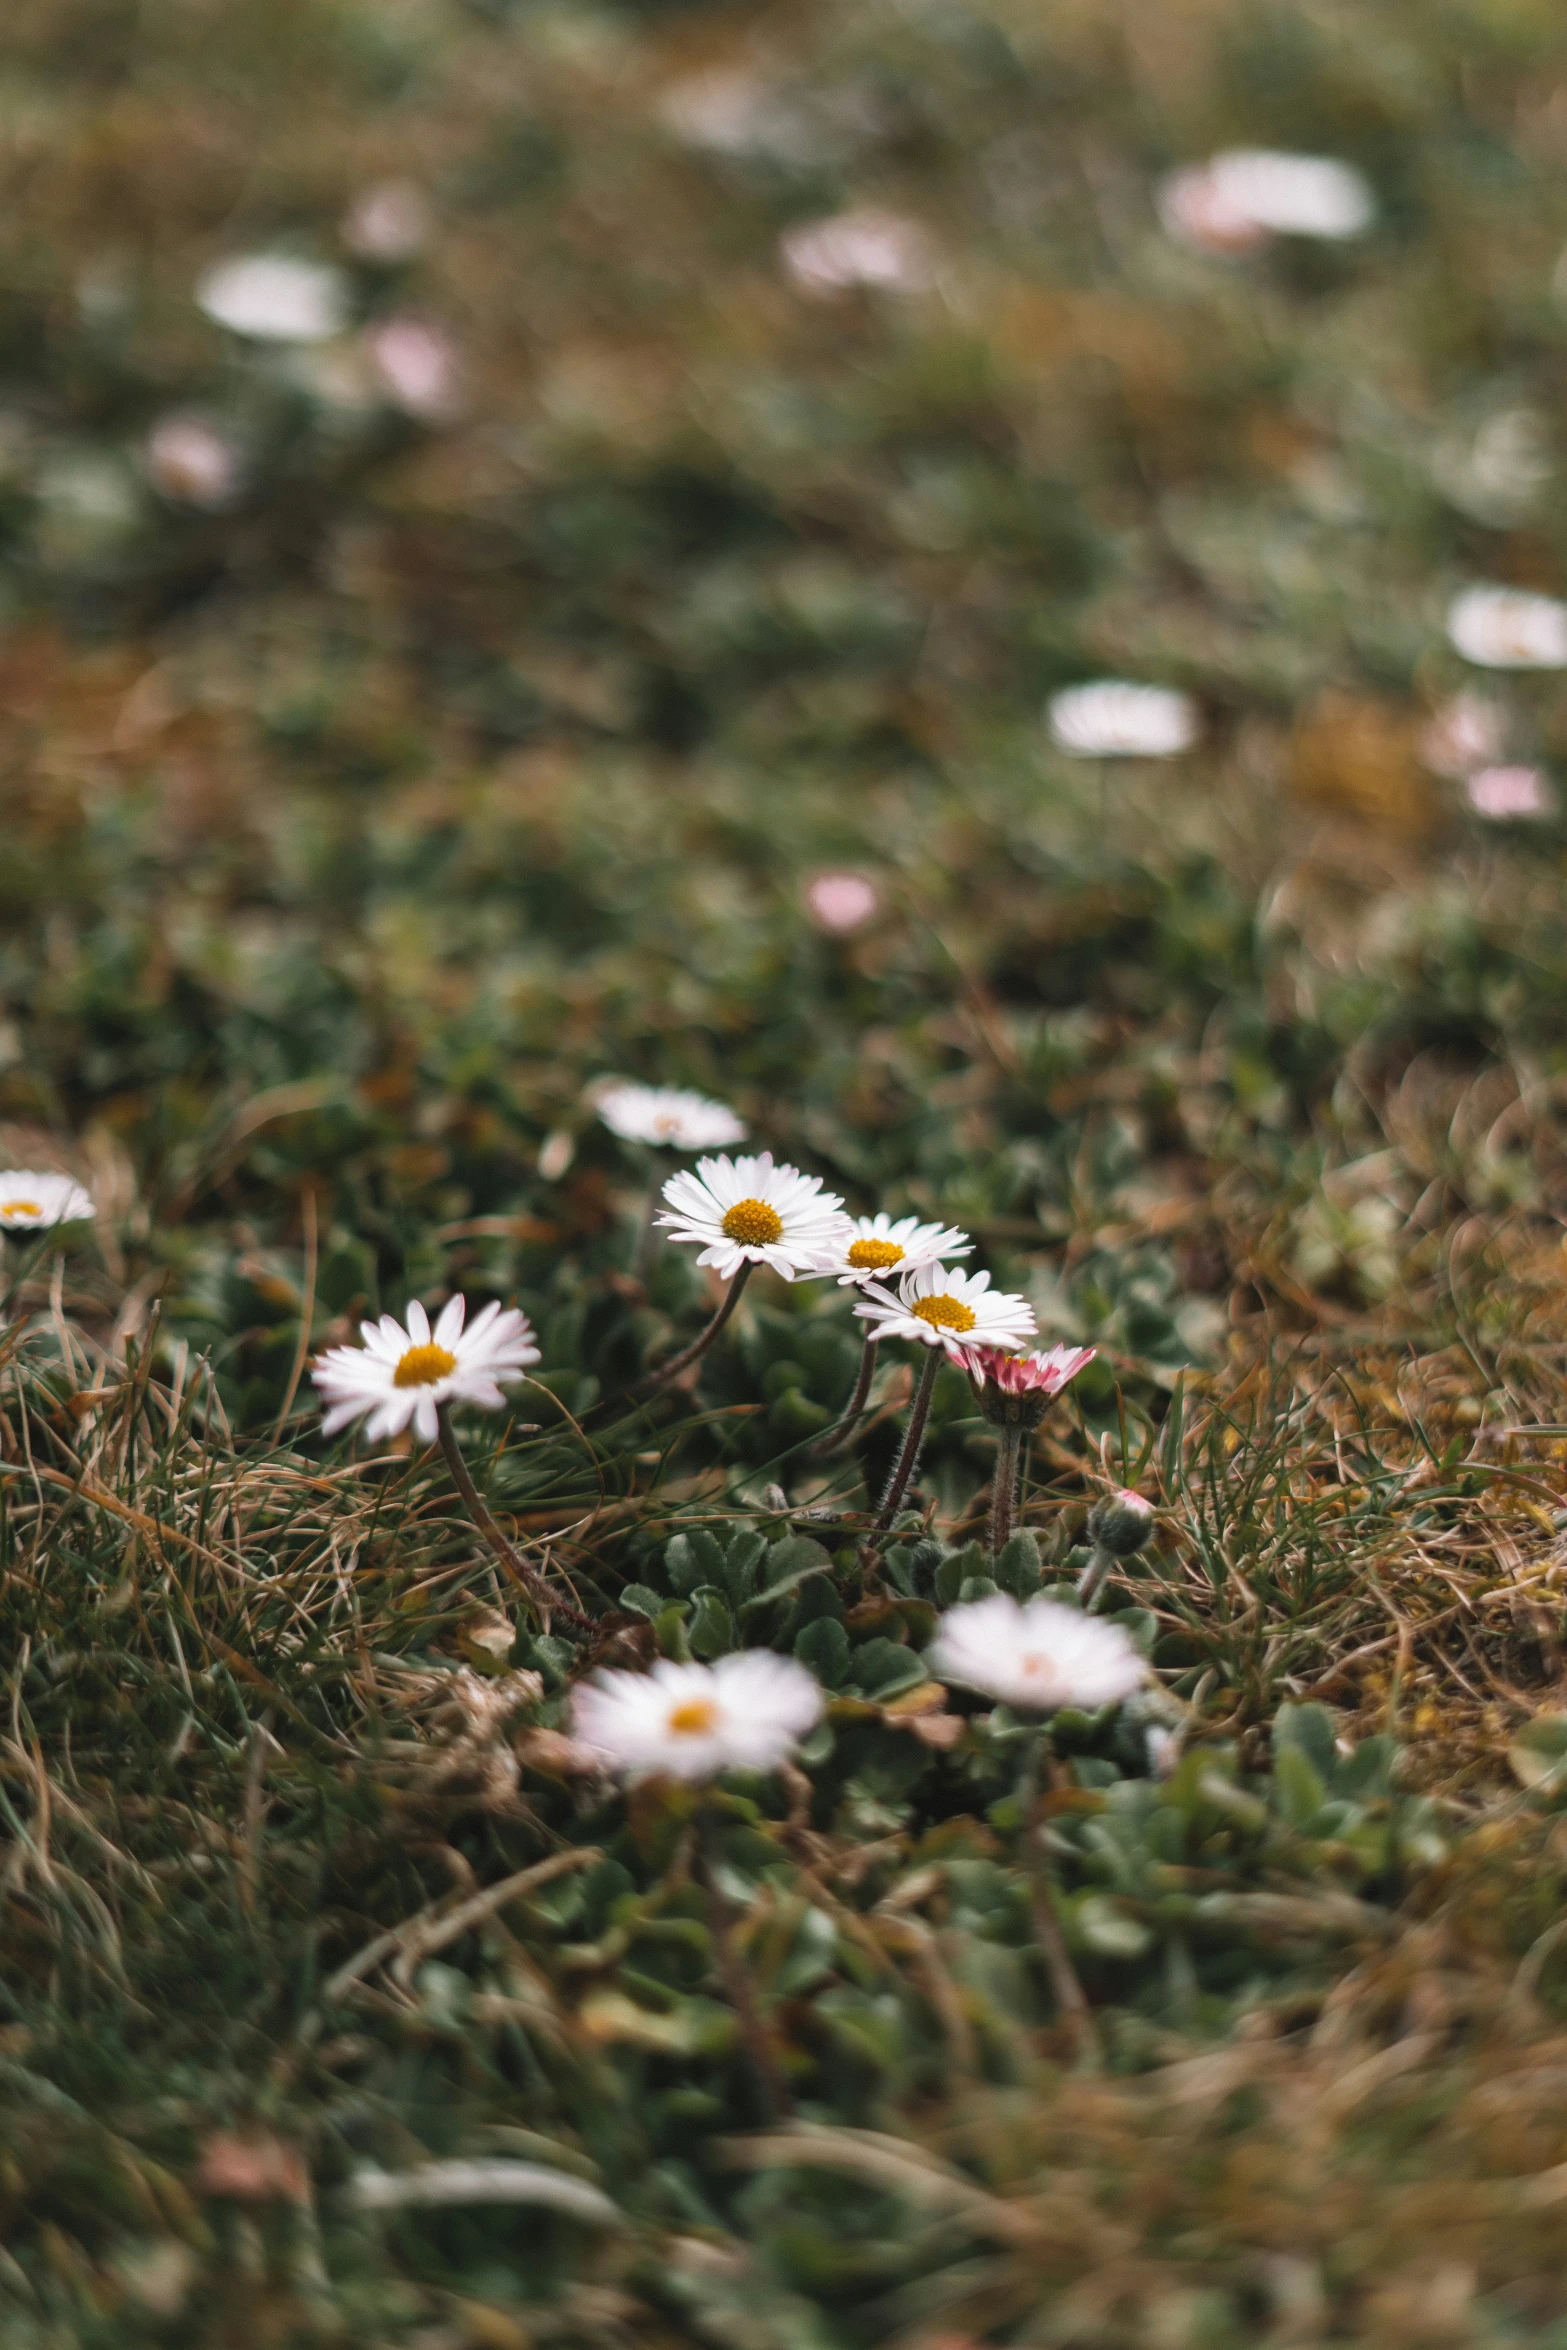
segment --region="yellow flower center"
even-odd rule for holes
[[[22,1199],[15,1199],[0,1205],[0,1217],[13,1218],[27,1216],[40,1217],[43,1212],[40,1202]]]
[[[960,1334],[969,1332],[975,1327],[976,1317],[972,1309],[951,1295],[937,1294],[914,1300],[909,1309],[913,1315],[937,1330],[948,1329]]]
[[[718,1707],[714,1701],[704,1698],[695,1698],[683,1702],[671,1711],[667,1724],[669,1731],[676,1736],[702,1736],[712,1731],[718,1721]]]
[[[721,1228],[726,1237],[743,1246],[763,1247],[775,1244],[782,1238],[784,1228],[781,1218],[771,1206],[753,1197],[737,1202],[723,1217]]]
[[[862,1238],[852,1243],[847,1253],[847,1262],[852,1268],[883,1270],[896,1264],[903,1259],[905,1252],[901,1245],[888,1240]]]
[[[400,1389],[435,1385],[457,1369],[457,1358],[445,1348],[433,1343],[410,1347],[399,1359],[393,1374],[393,1385]]]

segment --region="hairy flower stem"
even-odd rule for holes
[[[999,1554],[1012,1534],[1026,1429],[1018,1424],[1002,1424],[997,1431],[997,1451],[993,1477],[989,1518],[989,1548],[992,1556]]]
[[[1090,2006],[1069,1953],[1056,1908],[1057,1880],[1036,1817],[1040,1783],[1050,1752],[1049,1728],[1042,1723],[1030,1745],[1017,1792],[1025,1854],[1030,1864],[1032,1922],[1062,2025],[1072,2044],[1075,2057],[1085,2067],[1097,2061],[1099,2049]]]
[[[792,2115],[793,2105],[766,2022],[757,2003],[754,1986],[736,1939],[737,1918],[721,1887],[716,1821],[705,1806],[698,1821],[698,1854],[700,1873],[708,1898],[709,1924],[719,1978],[757,2077],[769,2121],[777,2122]]]
[[[1116,1554],[1096,1543],[1086,1567],[1081,1571],[1077,1585],[1077,1596],[1085,1614],[1095,1612],[1102,1597],[1111,1570],[1117,1562]]]
[[[838,1422],[825,1433],[810,1450],[809,1458],[824,1458],[840,1450],[848,1440],[864,1411],[875,1371],[879,1342],[868,1334],[864,1341],[855,1388]]]
[[[478,1492],[464,1458],[446,1405],[437,1406],[438,1439],[450,1474],[473,1521],[500,1566],[539,1611],[547,1627],[552,1617],[583,1634],[593,1631],[591,1620],[551,1591],[540,1576],[520,1556],[507,1539]]]
[[[753,1268],[753,1260],[745,1259],[740,1264],[721,1303],[698,1337],[685,1348],[627,1389],[627,1399],[635,1401],[651,1396],[699,1359],[711,1346],[733,1313]]]
[[[917,1467],[923,1444],[935,1379],[941,1360],[941,1349],[932,1345],[926,1349],[926,1359],[912,1405],[902,1447],[886,1487],[874,1531],[885,1532],[898,1514]]]

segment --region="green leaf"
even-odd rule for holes
[[[1508,1750],[1508,1763],[1523,1786],[1551,1798],[1567,1789],[1567,1714],[1543,1713],[1522,1727]]]
[[[1043,1575],[1037,1538],[1030,1530],[1019,1530],[1012,1535],[996,1557],[992,1570],[995,1581],[1001,1589],[1022,1601],[1038,1593]]]
[[[651,1620],[656,1619],[668,1605],[667,1598],[651,1590],[648,1586],[634,1583],[625,1587],[620,1594],[620,1604],[623,1609]]]
[[[692,1653],[704,1662],[727,1652],[734,1646],[735,1632],[734,1622],[725,1593],[717,1586],[703,1585],[692,1596],[692,1612],[688,1632]]]
[[[852,1651],[851,1682],[869,1696],[884,1700],[904,1689],[918,1684],[928,1677],[922,1660],[914,1650],[884,1637],[875,1637]]]
[[[797,1636],[794,1646],[795,1656],[815,1674],[825,1688],[836,1689],[842,1685],[850,1667],[851,1651],[849,1637],[842,1623],[830,1617],[821,1617],[806,1625]]]
[[[1098,1955],[1132,1960],[1143,1955],[1152,1947],[1153,1936],[1147,1927],[1118,1907],[1114,1901],[1104,1895],[1092,1894],[1076,1903],[1072,1915],[1075,1937],[1084,1946]]]
[[[1297,1753],[1310,1765],[1325,1789],[1333,1784],[1339,1760],[1333,1717],[1326,1707],[1314,1704],[1285,1704],[1280,1707],[1273,1728],[1273,1750],[1276,1758],[1287,1751]]]

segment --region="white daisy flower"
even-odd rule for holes
[[[815,1678],[797,1661],[763,1649],[722,1657],[712,1667],[660,1660],[646,1673],[604,1671],[575,1691],[572,1726],[576,1739],[617,1770],[628,1773],[661,1773],[688,1780],[706,1779],[726,1769],[769,1770],[788,1757],[821,1716],[824,1696]]]
[[[1478,770],[1465,780],[1465,795],[1473,811],[1491,820],[1538,819],[1555,813],[1555,796],[1548,778],[1537,768],[1525,765],[1495,765]]]
[[[902,1275],[951,1257],[969,1256],[974,1243],[960,1229],[922,1222],[912,1215],[893,1221],[884,1213],[851,1220],[831,1250],[825,1253],[814,1268],[819,1274],[837,1277],[840,1286],[865,1286],[881,1275]]]
[[[0,1231],[31,1231],[51,1228],[60,1224],[90,1219],[96,1214],[91,1196],[73,1179],[60,1174],[9,1169],[0,1174]]]
[[[1493,585],[1477,585],[1462,592],[1449,607],[1446,631],[1456,651],[1478,666],[1506,669],[1549,669],[1567,667],[1567,603],[1535,593]]]
[[[841,1199],[823,1191],[821,1181],[787,1165],[775,1167],[770,1153],[730,1160],[727,1156],[701,1159],[695,1172],[681,1170],[664,1183],[662,1195],[671,1210],[655,1220],[678,1241],[702,1245],[697,1263],[714,1265],[727,1281],[744,1262],[765,1263],[789,1282],[813,1272],[819,1258],[833,1249],[847,1224]]]
[[[621,1138],[652,1145],[685,1150],[712,1150],[745,1140],[746,1126],[727,1105],[689,1090],[651,1087],[627,1081],[616,1081],[600,1087],[595,1096],[599,1117]]]
[[[432,1331],[425,1309],[416,1301],[408,1307],[406,1327],[389,1314],[361,1326],[363,1348],[336,1347],[321,1356],[311,1374],[328,1407],[322,1430],[327,1436],[368,1413],[366,1434],[373,1443],[401,1432],[411,1421],[420,1440],[431,1442],[437,1437],[437,1407],[448,1402],[474,1403],[493,1410],[506,1402],[500,1382],[513,1382],[542,1358],[526,1315],[491,1302],[465,1330],[466,1299],[459,1295],[448,1301]]]
[[[832,294],[858,285],[904,292],[922,291],[933,282],[935,271],[929,239],[918,223],[878,209],[866,208],[803,224],[784,234],[779,248],[785,270],[801,289],[814,294]]]
[[[1188,696],[1175,691],[1107,678],[1068,689],[1053,697],[1046,712],[1051,733],[1058,746],[1076,756],[1162,758],[1180,755],[1195,743],[1199,729],[1196,707]]]
[[[869,1334],[877,1339],[900,1338],[943,1347],[953,1360],[967,1367],[971,1350],[983,1346],[1019,1349],[1036,1333],[1035,1312],[1022,1295],[990,1291],[988,1271],[967,1272],[931,1263],[904,1276],[896,1296],[876,1282],[867,1283],[867,1302],[855,1306],[855,1314],[870,1324]]]
[[[1341,242],[1365,232],[1375,216],[1375,201],[1368,182],[1358,170],[1336,159],[1254,149],[1228,150],[1169,176],[1159,190],[1158,209],[1168,233],[1208,250],[1237,251],[1271,233]]]
[[[1016,1709],[1042,1713],[1069,1706],[1092,1710],[1127,1698],[1145,1680],[1145,1665],[1124,1629],[1041,1597],[1023,1603],[999,1593],[944,1613],[927,1660],[933,1674],[984,1692]]]
[[[235,333],[254,340],[307,343],[327,340],[342,331],[348,316],[348,285],[340,269],[280,254],[246,256],[218,264],[201,276],[196,289],[196,303],[210,319]]]

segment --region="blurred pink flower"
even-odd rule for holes
[[[355,197],[343,219],[341,233],[346,247],[362,260],[393,264],[413,258],[426,246],[432,227],[431,207],[421,187],[406,178],[392,178],[369,185]]]
[[[1168,175],[1157,193],[1161,221],[1169,235],[1200,249],[1218,253],[1242,253],[1273,235],[1293,235],[1337,242],[1360,234],[1371,224],[1376,209],[1371,190],[1361,172],[1337,159],[1257,149],[1233,149]]]
[[[1488,766],[1469,776],[1465,789],[1469,805],[1479,814],[1493,820],[1546,817],[1555,811],[1555,795],[1548,780],[1539,769],[1523,765]]]
[[[859,285],[909,292],[925,290],[934,278],[934,261],[928,237],[917,222],[880,210],[867,207],[804,224],[786,233],[779,246],[783,265],[798,286],[809,293],[833,293]]]
[[[1433,772],[1458,781],[1501,758],[1505,742],[1505,716],[1496,704],[1475,693],[1459,693],[1440,707],[1430,720],[1420,739],[1420,756],[1424,765]]]
[[[216,512],[234,503],[244,485],[240,453],[225,435],[199,415],[175,412],[158,421],[147,439],[143,460],[147,476],[159,493],[174,502]]]
[[[880,893],[868,877],[852,871],[829,871],[818,874],[809,882],[805,893],[808,910],[819,927],[831,933],[847,933],[863,927],[880,909]]]
[[[463,402],[457,353],[449,338],[438,328],[413,316],[392,316],[376,324],[366,335],[366,346],[374,368],[392,401],[409,415],[427,422],[449,421],[461,412]]]

